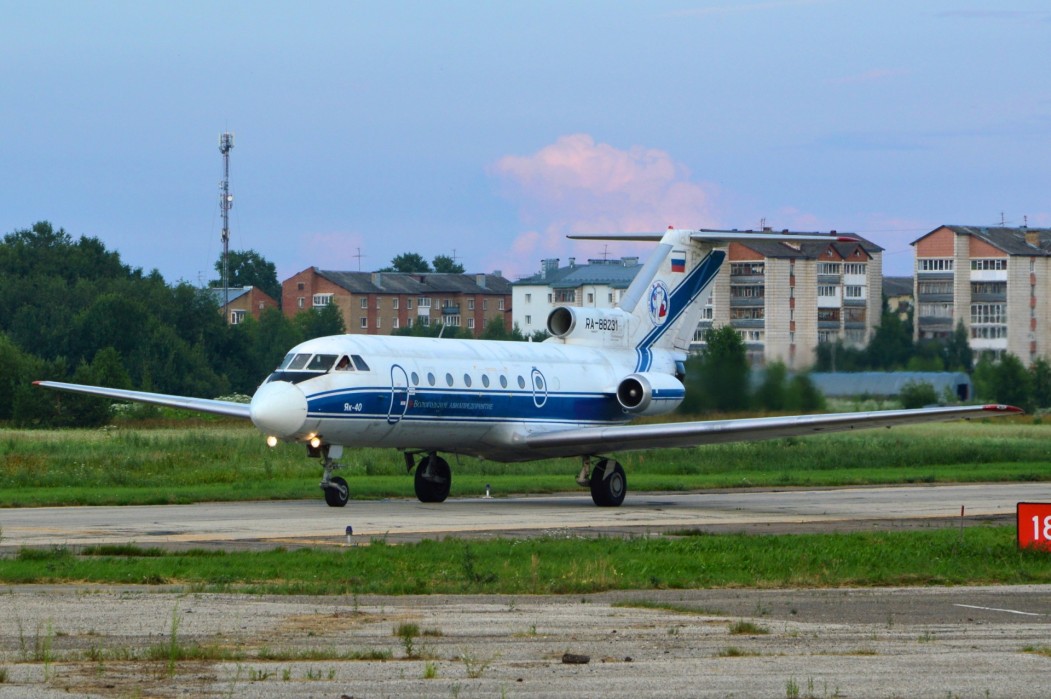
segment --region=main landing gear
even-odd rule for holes
[[[424,456],[417,466],[413,454],[406,452],[405,457],[407,470],[411,471],[415,466],[414,487],[418,501],[425,503],[437,503],[444,502],[448,497],[451,486],[451,469],[447,461],[438,456],[436,452],[431,452]]]
[[[580,473],[577,478],[577,483],[585,488],[589,486],[594,504],[601,507],[616,507],[621,505],[625,497],[627,490],[626,476],[622,467],[616,460],[602,458],[591,468],[591,457],[584,457]]]

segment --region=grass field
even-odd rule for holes
[[[638,539],[547,539],[464,541],[453,539],[395,546],[377,540],[365,547],[258,552],[166,551],[128,546],[20,551],[4,558],[0,578],[3,584],[84,582],[181,586],[193,590],[235,590],[252,593],[350,594],[487,593],[521,594],[586,593],[618,589],[1051,583],[1051,555],[1017,550],[1012,527],[979,526],[965,529],[850,534],[764,535],[685,535]],[[0,430],[0,505],[9,506],[84,504],[136,504],[248,499],[318,498],[319,465],[294,445],[268,449],[256,431],[239,423],[196,421],[153,426],[61,431]],[[1032,417],[929,425],[799,439],[620,454],[633,490],[676,490],[754,486],[877,484],[924,482],[1051,481],[1051,428]],[[574,490],[579,461],[568,459],[509,465],[453,458],[453,496],[481,494],[489,483],[496,495]],[[343,474],[356,498],[414,496],[401,455],[392,450],[347,450]]]
[[[702,535],[650,538],[486,540],[466,542],[454,539],[393,546],[375,540],[371,545],[342,549],[307,549],[254,552],[189,551],[173,552],[129,546],[100,546],[76,552],[66,548],[23,550],[0,566],[0,581],[6,584],[79,582],[186,586],[189,590],[289,594],[494,594],[588,593],[619,589],[676,589],[722,587],[816,587],[1051,583],[1051,555],[1016,549],[1012,527],[981,527],[903,532],[761,536],[749,535]]]
[[[316,459],[306,458],[304,447],[286,444],[269,450],[255,429],[238,422],[193,421],[144,428],[135,426],[59,431],[0,430],[0,507],[83,504],[146,504],[319,497],[320,468]],[[686,490],[756,486],[816,486],[956,482],[1051,481],[1051,427],[1025,417],[864,431],[837,435],[620,454],[632,490]],[[489,483],[495,495],[573,491],[580,460],[560,459],[507,465],[454,456],[452,497],[482,494]],[[346,451],[341,475],[348,480],[353,498],[413,497],[412,479],[407,476],[402,455],[394,450],[359,449]]]

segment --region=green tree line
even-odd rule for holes
[[[334,306],[304,312],[290,319],[277,309],[266,310],[258,321],[250,318],[235,326],[227,325],[212,294],[186,283],[167,284],[157,271],[146,273],[123,263],[118,253],[107,249],[96,237],[76,238],[44,221],[4,236],[0,248],[0,419],[19,425],[99,424],[106,420],[105,401],[41,390],[32,386],[34,380],[52,379],[204,397],[251,392],[291,346],[309,338],[344,332],[342,317]],[[246,256],[254,264],[259,263],[256,255]]]

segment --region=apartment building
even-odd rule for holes
[[[498,274],[417,273],[328,271],[311,266],[282,282],[282,309],[289,318],[304,310],[335,304],[342,313],[346,330],[350,334],[391,334],[393,330],[418,324],[431,325],[440,323],[446,326],[469,329],[477,338],[490,321],[497,319],[510,331],[511,283]]]
[[[556,258],[542,260],[539,274],[512,283],[513,321],[526,336],[539,330],[546,331],[546,322],[550,311],[559,306],[572,306],[592,308],[612,308],[617,304],[641,267],[638,257],[625,257],[618,259],[589,259],[586,264],[577,264],[576,259],[571,257],[568,266],[560,267],[560,260]]]
[[[806,369],[815,362],[818,343],[840,341],[851,346],[865,346],[879,322],[882,302],[882,247],[852,234],[847,234],[857,242],[808,242],[752,241],[727,245],[727,258],[714,283],[714,290],[700,322],[691,349],[702,350],[704,331],[713,326],[720,327],[728,324],[736,329],[745,342],[750,362],[757,365],[779,360],[791,369]]]
[[[1048,298],[1051,286],[1051,229],[942,225],[915,241],[915,288],[916,308],[914,336],[917,340],[947,338],[961,321],[967,329],[972,349],[979,353],[990,353],[997,357],[1008,351],[1028,365],[1039,355],[1047,355],[1051,346],[1051,303]]]

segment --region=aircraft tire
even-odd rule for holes
[[[417,465],[414,480],[415,493],[419,501],[425,503],[438,503],[443,502],[447,499],[451,486],[451,470],[448,463],[443,459],[434,454],[425,458]]]
[[[349,500],[349,488],[347,482],[342,478],[337,476],[329,479],[329,486],[324,488],[324,494],[326,502],[330,507],[344,507]]]
[[[625,497],[627,490],[626,476],[620,464],[614,460],[602,459],[594,466],[590,479],[590,487],[593,500],[596,505],[602,507],[616,507],[621,505]]]

